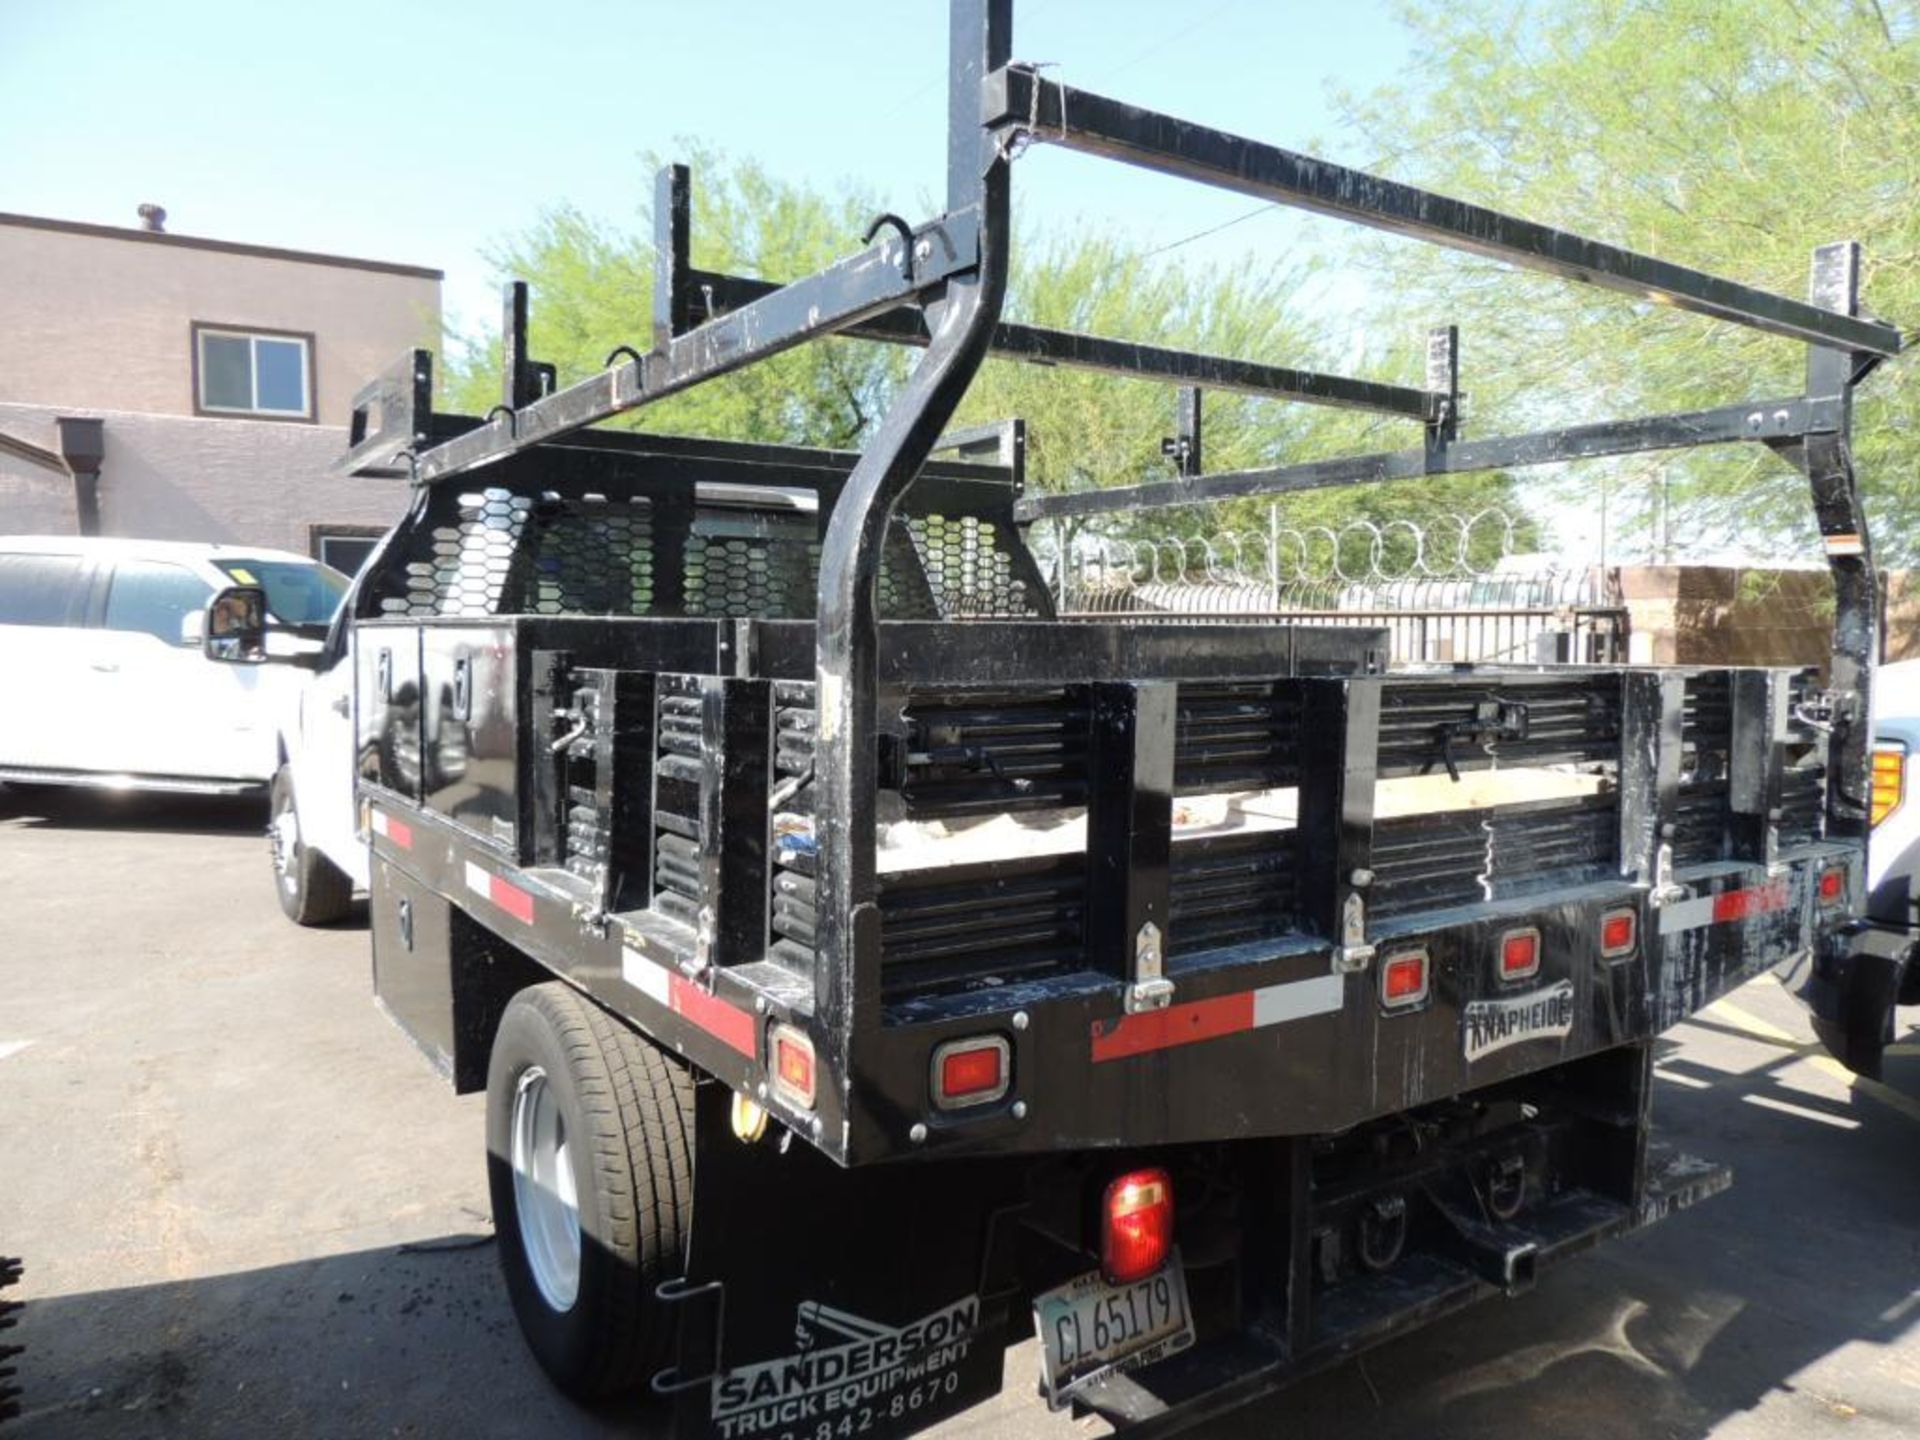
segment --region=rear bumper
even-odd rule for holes
[[[1169,1358],[1077,1387],[1073,1401],[1140,1435],[1177,1433],[1480,1299],[1525,1291],[1542,1269],[1725,1189],[1730,1171],[1648,1145],[1653,1049],[1638,1044],[1342,1135],[1052,1156],[838,1169],[808,1147],[739,1143],[727,1129],[725,1090],[705,1086],[696,1103],[695,1217],[687,1281],[663,1289],[678,1330],[677,1363],[654,1382],[674,1400],[676,1440],[859,1434],[897,1440],[983,1400],[1003,1387],[1005,1349],[1033,1336],[1035,1298],[1098,1265],[1098,1197],[1113,1176],[1144,1163],[1166,1168],[1175,1189],[1176,1249],[1192,1301],[1196,1343]]]
[[[1139,1440],[1184,1433],[1354,1355],[1481,1300],[1518,1293],[1526,1286],[1500,1285],[1467,1261],[1442,1254],[1411,1256],[1390,1273],[1351,1282],[1317,1306],[1311,1346],[1294,1355],[1270,1330],[1256,1326],[1208,1341],[1145,1370],[1097,1385],[1088,1396],[1089,1406]],[[1527,1279],[1616,1236],[1634,1230],[1724,1191],[1732,1184],[1732,1169],[1658,1147],[1650,1157],[1647,1190],[1635,1206],[1584,1190],[1563,1194],[1503,1228],[1510,1243],[1532,1247]]]
[[[1892,1038],[1894,1013],[1920,933],[1911,929],[1863,921],[1828,936],[1814,947],[1797,992],[1810,1011],[1813,1028],[1829,1052],[1856,1073],[1878,1078],[1885,1046]]]

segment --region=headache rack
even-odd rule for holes
[[[852,1074],[860,1035],[1051,994],[1125,992],[1128,1012],[1161,1004],[1182,961],[1333,952],[1337,971],[1365,966],[1371,918],[1499,903],[1606,880],[1670,887],[1675,865],[1769,864],[1799,843],[1863,840],[1868,809],[1868,691],[1879,637],[1871,552],[1848,447],[1853,390],[1901,338],[1861,309],[1856,243],[1816,251],[1809,299],[1791,299],[1069,87],[1012,58],[1011,0],[953,0],[945,212],[917,225],[882,215],[862,248],[817,274],[782,284],[692,266],[688,170],[671,166],[658,177],[651,342],[565,389],[527,351],[527,288],[508,289],[502,402],[481,420],[434,413],[430,357],[417,351],[356,396],[346,471],[411,479],[416,511],[370,564],[357,614],[376,625],[428,620],[493,625],[523,669],[507,680],[552,759],[517,755],[522,792],[491,806],[475,781],[447,811],[595,934],[631,935],[715,1002],[804,1024],[829,1075]],[[1033,521],[1733,442],[1762,444],[1807,476],[1836,591],[1833,653],[1824,689],[1779,673],[1513,668],[1387,674],[1378,632],[1273,623],[1144,624],[1059,616],[1022,536]],[[1807,346],[1805,393],[1517,435],[1462,438],[1458,332],[1433,330],[1420,388],[1005,322],[1011,168],[1025,143],[1056,145],[1472,252],[1791,339]],[[1080,494],[1025,494],[1020,424],[946,433],[970,381],[989,354],[1374,414],[1408,422],[1407,449],[1213,475],[1200,467],[1197,393],[1187,396],[1178,479]],[[840,335],[925,349],[859,455],[588,428],[810,340]],[[1483,778],[1499,763],[1587,778],[1556,792],[1376,813],[1376,790]],[[369,783],[421,796],[434,765],[480,776],[489,744],[479,720],[457,740],[363,761]],[[898,1148],[903,1127],[825,1093],[812,1138],[843,1161]],[[708,1049],[701,1063],[744,1089],[762,1062]],[[446,706],[471,709],[472,669],[449,673]],[[974,822],[1020,833],[1018,846],[966,842]]]

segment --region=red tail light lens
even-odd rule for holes
[[[1112,1284],[1128,1284],[1151,1275],[1166,1263],[1172,1248],[1174,1224],[1173,1193],[1168,1171],[1158,1167],[1138,1170],[1120,1176],[1107,1187],[1104,1197],[1101,1254],[1102,1272]]]
[[[1608,911],[1601,918],[1600,937],[1601,951],[1604,958],[1617,959],[1631,954],[1637,946],[1637,913],[1629,908]]]
[[[1823,905],[1833,905],[1839,903],[1845,892],[1845,870],[1839,867],[1829,867],[1821,873],[1818,883],[1818,898]]]
[[[1502,939],[1500,950],[1500,977],[1506,980],[1516,980],[1528,978],[1538,973],[1541,961],[1541,943],[1539,931],[1534,927],[1506,932]]]
[[[983,1036],[945,1042],[934,1050],[932,1064],[932,1092],[935,1105],[945,1111],[993,1103],[1006,1095],[1010,1085],[1010,1045],[1001,1036]]]
[[[1424,949],[1397,954],[1386,961],[1381,970],[1381,1003],[1388,1009],[1404,1008],[1419,1004],[1428,995],[1429,967],[1428,954]]]
[[[815,1052],[811,1041],[805,1034],[790,1026],[776,1025],[772,1031],[773,1069],[772,1081],[775,1092],[800,1108],[813,1109],[816,1097]]]

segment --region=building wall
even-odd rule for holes
[[[104,420],[105,455],[99,486],[102,535],[255,544],[308,552],[311,523],[390,526],[404,512],[410,491],[405,481],[330,476],[326,471],[347,445],[345,428],[95,410]],[[0,534],[71,534],[76,528],[72,481],[0,451]],[[0,430],[57,452],[55,417],[74,408],[0,403]]]
[[[1777,569],[1674,565],[1621,567],[1617,580],[1629,614],[1630,654],[1636,663],[1718,666],[1725,665],[1814,666],[1824,674],[1830,657],[1834,608],[1832,578],[1826,569]],[[1882,660],[1887,662],[1920,658],[1920,576],[1909,570],[1884,571],[1885,600]]]
[[[0,217],[0,372],[0,401],[58,407],[69,413],[118,412],[193,415],[192,322],[312,333],[316,420],[322,425],[345,426],[353,393],[412,345],[439,346],[440,278],[432,271],[368,262],[332,261],[137,231]],[[294,428],[298,421],[248,420],[251,428]],[[261,441],[270,454],[278,442]]]

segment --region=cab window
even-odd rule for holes
[[[202,610],[214,591],[212,586],[184,567],[162,562],[126,561],[115,567],[103,620],[106,629],[149,634],[173,646],[196,644],[183,638],[184,617]]]
[[[350,582],[346,576],[324,564],[273,560],[236,559],[214,561],[215,565],[236,584],[261,586],[266,594],[270,617],[285,624],[304,625],[329,623]]]
[[[76,623],[82,591],[82,561],[76,556],[13,553],[0,555],[0,625],[41,626],[62,626]]]

